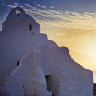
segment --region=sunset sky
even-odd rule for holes
[[[5,19],[5,18],[8,14],[11,8],[18,6],[23,8],[27,14],[31,15],[35,20],[40,23],[41,27],[41,31],[42,33],[46,33],[48,35],[48,39],[54,40],[59,46],[66,46],[69,48],[71,56],[73,59],[84,67],[93,71],[94,73],[94,82],[96,82],[96,1],[94,0],[0,0],[0,30],[2,30],[2,23]]]

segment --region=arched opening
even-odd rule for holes
[[[32,30],[32,24],[29,25],[29,30]]]
[[[16,14],[18,18],[21,12],[18,10],[16,10]]]
[[[19,17],[21,13],[25,14],[24,10],[22,8],[18,7],[17,7],[12,10],[15,10],[17,17]]]

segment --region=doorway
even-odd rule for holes
[[[51,92],[52,92],[51,89],[51,76],[49,75],[45,75],[46,82],[47,88],[48,91]]]

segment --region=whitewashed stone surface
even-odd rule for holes
[[[2,30],[0,33],[0,96],[93,96],[93,73],[89,70],[87,70],[73,60],[70,55],[69,52],[68,48],[64,47],[59,47],[54,41],[50,40],[47,39],[47,35],[45,34],[40,33],[40,24],[39,24],[30,16],[26,14],[22,8],[18,7],[13,9],[12,9],[7,17],[5,22],[3,24]],[[21,13],[20,14],[16,14],[16,10],[20,11]],[[29,28],[30,24],[32,25],[32,29]]]

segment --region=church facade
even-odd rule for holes
[[[2,30],[0,33],[0,92],[1,96],[5,94],[9,96],[93,96],[93,72],[84,68],[79,64],[74,61],[71,57],[69,53],[69,51],[67,47],[60,47],[53,41],[48,39],[46,34],[40,33],[40,24],[35,21],[31,16],[27,15],[23,9],[19,7],[15,7],[17,8],[12,9],[7,17],[5,22],[3,22]]]

